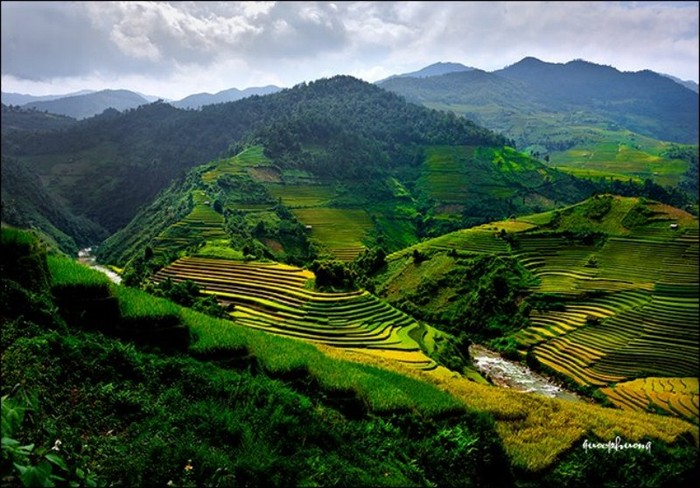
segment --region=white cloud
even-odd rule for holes
[[[629,71],[648,69],[698,81],[698,3],[692,2],[221,2],[2,2],[2,74],[4,92],[73,85],[79,82],[114,83],[110,88],[126,88],[127,82],[154,89],[152,93],[170,98],[198,91],[216,91],[234,86],[240,88],[271,83],[286,86],[336,74],[351,74],[373,81],[393,74],[416,70],[438,61],[458,62],[489,71],[499,69],[530,55],[551,62],[565,62],[579,58]]]

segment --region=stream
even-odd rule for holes
[[[121,284],[122,278],[118,274],[111,270],[107,268],[100,265],[96,264],[96,259],[92,252],[92,246],[87,248],[81,249],[78,253],[78,261],[91,267],[107,275],[111,281],[117,284]]]
[[[469,350],[472,361],[478,371],[495,385],[525,392],[532,392],[549,397],[553,397],[576,401],[581,401],[581,398],[574,393],[564,389],[543,376],[534,372],[522,364],[502,358],[498,353],[479,345],[471,345]]]

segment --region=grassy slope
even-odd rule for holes
[[[202,358],[225,358],[227,367],[183,357],[144,352],[98,334],[63,328],[41,306],[30,320],[43,324],[44,329],[3,316],[3,368],[3,395],[12,383],[22,382],[25,390],[41,393],[30,420],[13,436],[48,447],[56,437],[64,440],[61,452],[68,464],[68,479],[77,478],[76,467],[94,478],[134,484],[194,483],[249,484],[350,484],[354,486],[453,484],[455,479],[481,486],[506,486],[511,483],[499,457],[496,439],[501,439],[521,485],[540,479],[541,486],[584,482],[602,471],[617,480],[622,466],[626,482],[644,480],[653,487],[668,479],[683,484],[697,469],[688,435],[698,438],[695,429],[682,421],[646,414],[633,414],[515,393],[434,372],[427,374],[401,368],[397,363],[270,336],[169,305],[164,313],[176,312],[197,337],[189,350]],[[616,434],[627,440],[653,439],[654,454],[642,456],[623,451],[612,461],[597,457],[593,465],[572,448],[584,439],[612,439]],[[441,421],[446,413],[456,414],[466,406],[491,414],[496,420],[497,435],[476,415]],[[53,276],[71,276],[69,264],[59,272],[54,259]],[[360,405],[382,416],[356,416]],[[134,300],[120,291],[119,301]],[[337,409],[350,400],[350,410]]]
[[[463,225],[535,210],[544,210],[585,197],[590,189],[562,173],[548,169],[540,163],[510,148],[493,149],[475,146],[427,146],[422,164],[385,172],[378,178],[365,181],[316,175],[308,171],[278,168],[264,153],[262,146],[251,146],[232,158],[214,161],[191,172],[185,182],[164,192],[159,200],[141,213],[125,230],[108,239],[99,257],[104,260],[125,263],[127,257],[141,252],[147,244],[160,253],[177,253],[202,241],[206,241],[207,254],[212,256],[235,257],[218,242],[226,238],[223,222],[211,211],[215,201],[219,202],[219,213],[240,213],[243,223],[267,252],[280,260],[299,246],[298,239],[285,239],[279,229],[283,228],[273,208],[279,203],[290,209],[320,253],[348,261],[357,256],[365,247],[379,245],[390,250],[401,249],[418,241],[420,232],[436,235]],[[242,243],[235,250],[242,251]]]

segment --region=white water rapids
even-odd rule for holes
[[[532,392],[546,396],[578,401],[581,400],[577,395],[564,389],[542,376],[534,372],[524,365],[503,358],[497,353],[478,345],[471,345],[469,350],[474,366],[495,385],[525,392]]]
[[[92,254],[92,247],[88,247],[79,251],[78,256],[78,261],[87,265],[107,275],[110,279],[112,281],[117,284],[121,284],[122,278],[118,274],[111,270],[100,265],[96,264],[96,258]]]

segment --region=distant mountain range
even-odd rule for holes
[[[134,108],[158,100],[157,96],[147,95],[127,90],[105,90],[99,91],[81,90],[83,91],[62,95],[56,95],[36,96],[23,94],[2,92],[2,104],[6,106],[20,107],[25,110],[43,112],[71,117],[77,119],[83,119],[100,114],[109,108],[121,111]],[[177,101],[168,101],[173,107],[187,109],[197,109],[207,105],[229,102],[255,95],[266,95],[281,91],[280,87],[270,85],[262,87],[252,87],[241,90],[233,88],[213,94],[205,93],[194,94]]]
[[[126,90],[101,90],[103,91],[92,92],[50,99],[32,101],[21,105],[23,109],[33,110],[68,116],[77,119],[84,119],[101,113],[108,108],[112,108],[121,111],[149,103],[148,99],[134,92]],[[3,104],[5,97],[3,93]]]
[[[407,100],[437,109],[452,111],[511,138],[521,147],[538,144],[555,150],[561,143],[552,139],[564,127],[593,126],[617,130],[624,129],[660,140],[691,144],[698,144],[698,93],[670,78],[648,70],[637,72],[621,72],[612,67],[576,60],[563,64],[545,62],[535,58],[528,57],[508,67],[491,72],[477,70],[457,71],[431,77],[400,76],[376,83],[383,88],[404,96]]]
[[[77,119],[87,118],[101,113],[109,107],[121,111],[137,107],[164,98],[127,90],[82,90],[66,94],[38,96],[18,93],[2,92],[1,97],[3,105],[67,116]],[[273,85],[241,89],[232,88],[214,93],[199,93],[190,95],[178,101],[164,100],[176,108],[197,109],[207,105],[236,101],[254,95],[262,96],[278,92],[283,88]],[[388,89],[390,85],[385,84],[398,79],[409,79],[425,80],[430,79],[429,83],[434,82],[432,78],[459,73],[472,73],[475,77],[487,72],[455,62],[438,62],[413,72],[394,75],[374,83]],[[526,58],[510,67],[495,71],[490,74],[505,75],[514,71],[514,66],[520,69],[537,61],[544,66],[551,65],[532,58]],[[678,84],[698,93],[698,84],[692,81],[685,81],[670,75],[658,73],[658,75],[672,80]],[[485,97],[489,94],[479,87],[480,96]],[[489,101],[484,97],[484,104]],[[535,77],[539,75],[535,71]]]
[[[281,90],[282,88],[272,85],[261,87],[252,87],[241,90],[234,88],[221,91],[214,94],[204,93],[194,94],[177,101],[168,103],[177,108],[191,108],[196,109],[206,105],[236,101],[247,97],[256,95],[260,96],[275,93]]]
[[[7,92],[2,92],[1,97],[2,104],[9,106],[20,106],[34,102],[47,101],[63,98],[88,94],[95,92],[92,90],[82,90],[66,94],[37,96],[33,95]]]
[[[395,78],[424,78],[443,75],[451,73],[469,71],[473,70],[475,69],[459,63],[447,62],[438,62],[416,71],[408,73],[393,75],[383,80],[376,82],[379,84],[385,81]]]

